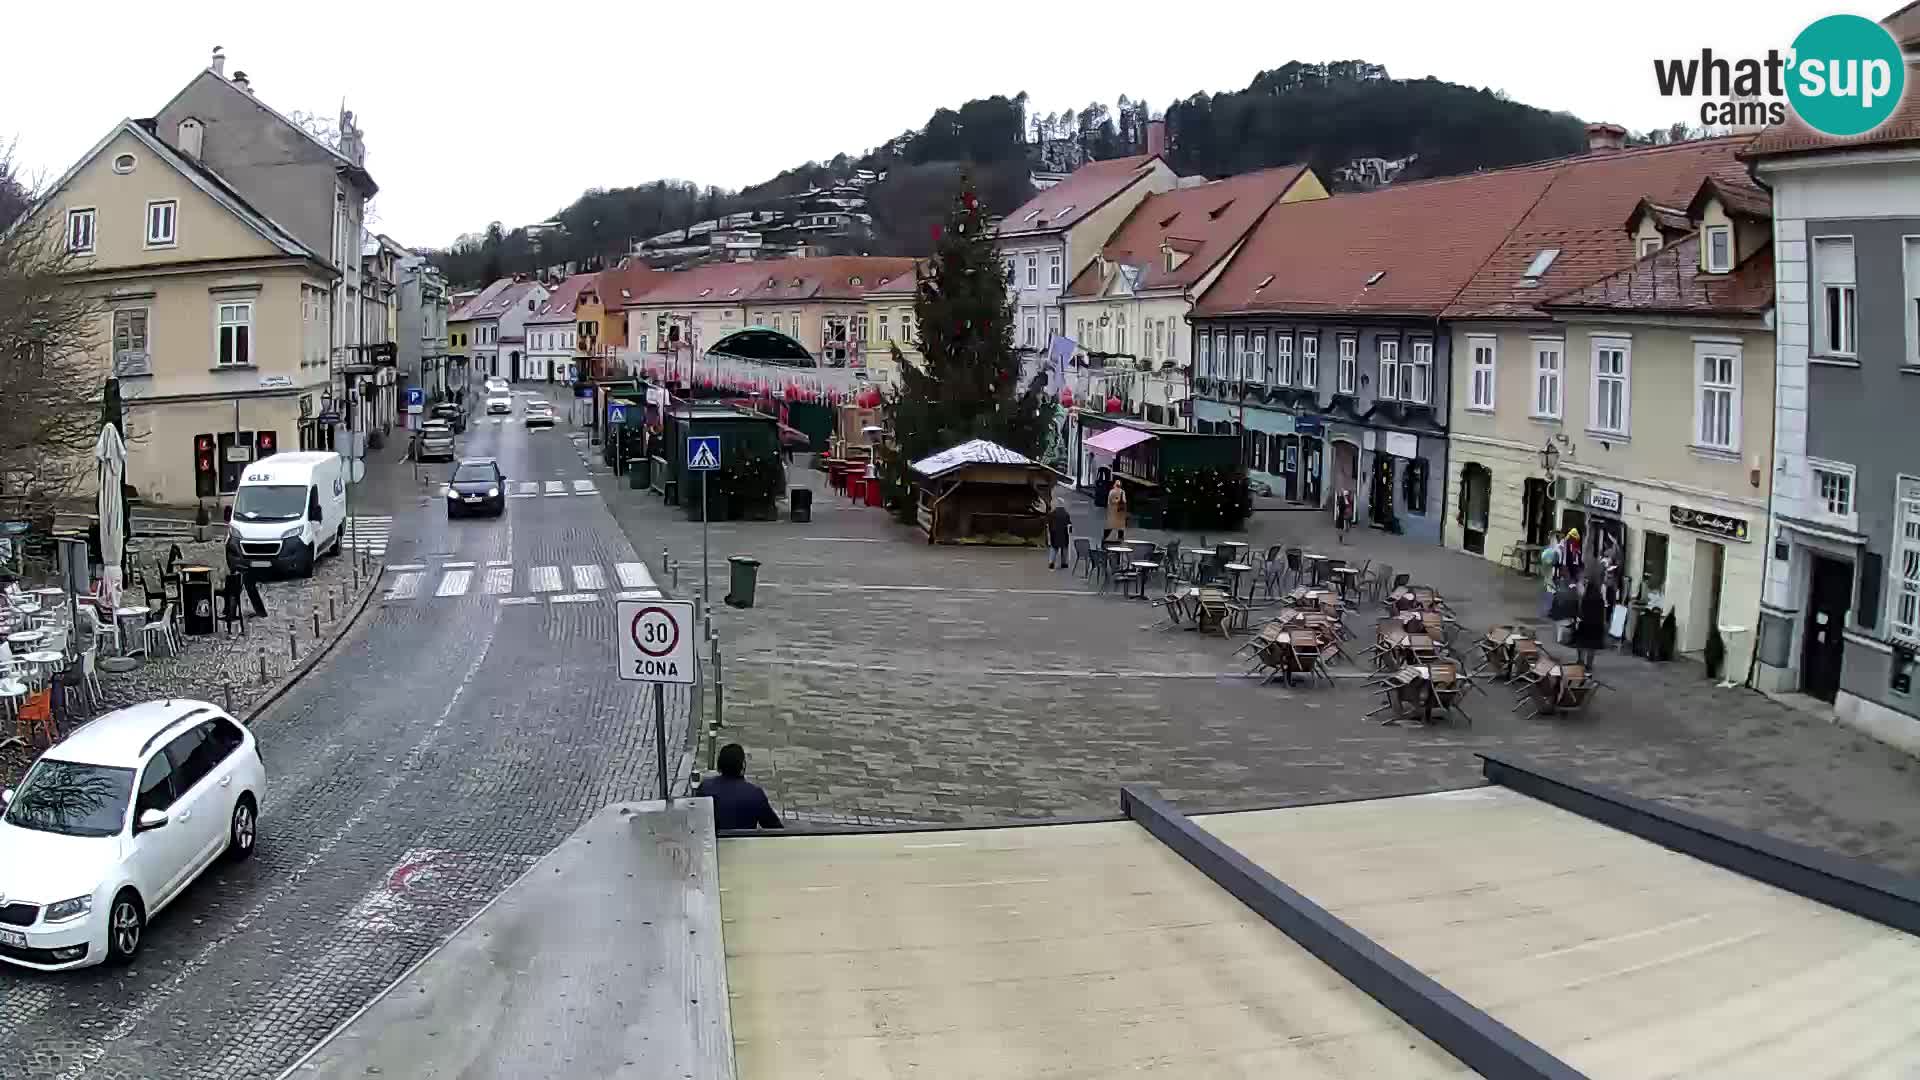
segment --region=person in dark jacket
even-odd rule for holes
[[[1573,634],[1573,640],[1580,662],[1592,670],[1595,654],[1606,647],[1607,637],[1606,610],[1603,586],[1591,576],[1585,583],[1581,596],[1578,615]]]
[[[240,598],[240,588],[244,588],[256,619],[267,618],[267,610],[254,577],[249,571],[246,558],[236,542],[227,546],[226,551],[229,579],[236,579],[239,584],[230,584],[227,593],[227,610],[229,614],[237,617]]]
[[[1063,500],[1056,500],[1048,516],[1047,525],[1048,531],[1049,569],[1068,569],[1071,562],[1068,551],[1072,526],[1071,514]]]
[[[745,752],[741,744],[733,743],[722,747],[717,758],[718,775],[704,779],[694,792],[696,797],[707,797],[713,799],[715,828],[719,830],[767,828],[783,828],[762,788],[744,778]]]

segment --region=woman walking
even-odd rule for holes
[[[1341,544],[1347,544],[1347,532],[1353,522],[1354,512],[1354,503],[1353,492],[1349,489],[1342,489],[1336,495],[1335,505],[1337,533]]]
[[[1102,545],[1106,545],[1108,532],[1116,534],[1116,543],[1125,543],[1128,503],[1126,491],[1123,485],[1115,481],[1107,497],[1105,526],[1102,532]]]
[[[1580,662],[1592,673],[1595,655],[1607,646],[1606,608],[1603,589],[1598,581],[1588,578],[1582,591],[1578,614],[1572,638]]]

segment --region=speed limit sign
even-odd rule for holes
[[[622,600],[617,602],[618,674],[622,680],[660,683],[691,684],[695,682],[695,660],[692,603],[683,601],[649,600]]]

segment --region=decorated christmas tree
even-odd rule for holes
[[[912,512],[910,463],[972,439],[986,439],[1032,458],[1038,454],[1045,437],[1044,367],[1027,386],[1020,386],[1020,358],[1015,348],[1013,309],[1003,265],[994,248],[985,209],[964,179],[944,225],[935,226],[935,253],[918,275],[915,305],[920,361],[908,361],[896,347],[892,356],[901,381],[882,406],[893,435],[895,452],[883,463],[889,499],[903,514]]]

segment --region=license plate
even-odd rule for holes
[[[477,495],[469,495],[464,497],[464,501],[470,503],[478,503],[482,501],[482,497]]]
[[[24,934],[11,931],[0,930],[0,945],[4,945],[17,948],[28,948],[27,939]]]
[[[269,568],[273,565],[271,560],[250,560],[249,566],[256,568]]]

